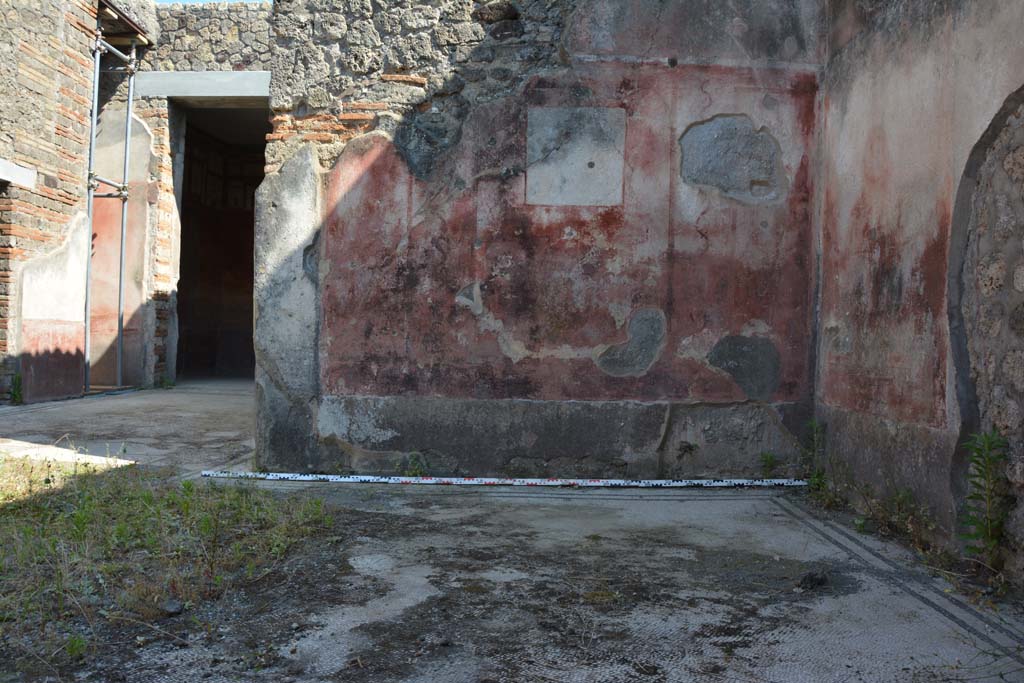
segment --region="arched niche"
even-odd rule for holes
[[[956,393],[961,416],[961,441],[970,434],[995,428],[1008,437],[1011,447],[1008,475],[1017,489],[1024,487],[1024,86],[1008,98],[970,154],[957,194],[949,252],[948,289],[950,337],[956,376]],[[960,501],[966,494],[967,458],[961,451],[953,471],[952,488]],[[1017,509],[1009,529],[1018,542],[1024,539],[1024,508]]]

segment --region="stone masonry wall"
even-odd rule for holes
[[[981,430],[996,430],[1007,438],[1010,446],[1007,474],[1018,501],[1024,501],[1024,338],[1024,144],[1024,106],[1017,104],[1009,115],[994,139],[985,146],[983,159],[974,174],[975,185],[968,209],[967,240],[963,263],[961,310]],[[1012,573],[1024,577],[1024,504],[1017,504],[1007,526]],[[1018,91],[1015,104],[1024,99],[1024,91]]]
[[[20,271],[26,262],[66,246],[71,235],[72,218],[84,209],[89,100],[91,96],[91,42],[95,20],[95,3],[84,0],[26,0],[0,8],[0,90],[7,94],[0,99],[0,156],[39,171],[35,188],[0,185],[0,401],[9,398],[19,359],[31,365],[40,382],[62,375],[73,378],[81,375],[82,329],[74,319],[45,322],[46,315],[69,317],[61,313],[48,313],[44,304],[34,311],[36,324],[18,320]],[[69,389],[60,380],[49,387],[38,386],[41,392],[61,395]]]
[[[140,69],[167,71],[257,70],[269,70],[271,54],[270,19],[271,3],[222,3],[211,2],[199,4],[162,4],[157,6],[157,18],[162,38],[145,53]]]
[[[456,0],[437,6],[429,3],[397,2],[377,6],[368,0],[291,0],[274,4],[275,51],[271,96],[275,130],[268,140],[268,171],[276,168],[303,143],[315,142],[322,163],[329,166],[349,139],[377,128],[403,141],[410,159],[423,171],[428,170],[434,157],[457,142],[463,120],[473,104],[510,95],[531,72],[556,64],[564,14],[569,4],[534,0],[516,4],[500,0],[481,6],[470,0]]]
[[[783,0],[723,3],[688,0],[651,13],[642,1],[378,3],[360,0],[297,0],[276,3],[269,174],[258,196],[256,298],[258,458],[269,469],[401,471],[414,461],[434,472],[640,476],[684,476],[760,472],[760,453],[771,450],[792,464],[799,429],[809,416],[812,267],[811,201],[819,26],[816,3]]]

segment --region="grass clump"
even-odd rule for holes
[[[825,425],[813,419],[808,425],[809,437],[801,451],[801,464],[807,480],[808,493],[815,503],[826,509],[834,510],[844,508],[848,502],[844,490],[843,480],[849,480],[848,473],[844,464],[837,459],[827,447]]]
[[[911,490],[893,485],[888,486],[892,493],[882,496],[876,495],[870,486],[862,485],[857,488],[865,516],[854,522],[859,531],[867,531],[869,522],[875,532],[883,537],[903,540],[921,554],[927,557],[937,552],[932,540],[936,531],[937,525],[927,506],[919,502]]]
[[[0,637],[24,651],[12,653],[23,660],[55,667],[87,657],[94,644],[95,630],[115,624],[146,624],[218,596],[232,584],[256,577],[268,566],[283,558],[293,544],[328,528],[333,520],[321,500],[298,497],[283,498],[253,487],[196,485],[193,481],[175,482],[160,473],[131,466],[105,470],[89,464],[66,464],[0,456]]]

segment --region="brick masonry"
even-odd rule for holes
[[[36,256],[51,251],[65,240],[71,218],[84,207],[89,102],[91,95],[91,41],[96,12],[94,3],[84,0],[27,0],[18,3],[18,10],[0,12],[0,91],[25,95],[0,97],[0,156],[39,171],[37,184],[33,189],[0,184],[0,401],[9,398],[19,353],[23,352],[18,343],[19,325],[16,314],[19,293],[17,289],[19,266]]]

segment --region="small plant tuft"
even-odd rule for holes
[[[762,469],[762,476],[766,479],[770,479],[774,477],[779,463],[779,459],[774,453],[765,451],[761,454],[760,458]]]
[[[426,463],[419,453],[412,453],[408,458],[405,469],[403,472],[403,476],[410,477],[423,477],[427,475]]]
[[[812,478],[816,469],[825,458],[826,441],[825,428],[823,424],[816,420],[811,420],[808,424],[809,438],[801,452],[801,463],[804,474],[808,479]]]
[[[10,393],[10,403],[13,405],[20,405],[24,403],[23,388],[23,381],[22,376],[19,372],[13,375]]]
[[[1000,551],[1010,507],[1009,483],[1005,471],[1008,443],[996,430],[972,435],[965,444],[970,456],[970,464],[968,478],[970,489],[961,521],[966,530],[960,535],[967,543],[965,550],[968,554],[980,558],[992,571],[998,571],[1002,562]]]
[[[840,473],[845,471],[848,479],[848,470],[826,449],[826,435],[825,426],[816,420],[808,422],[809,438],[801,453],[801,466],[808,485],[808,492],[815,503],[827,509],[838,509],[844,507],[847,501],[840,483]]]
[[[69,636],[65,645],[65,650],[69,658],[73,660],[81,659],[85,655],[87,648],[87,642],[85,638],[77,633]]]

